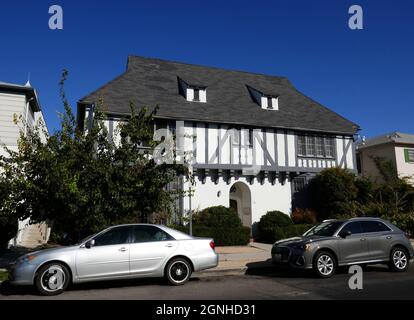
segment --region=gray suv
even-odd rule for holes
[[[414,250],[408,237],[398,228],[390,222],[377,218],[355,218],[347,220],[328,220],[311,228],[301,237],[280,240],[272,246],[272,263],[277,264],[286,264],[294,268],[313,269],[318,276],[325,278],[333,276],[338,266],[342,266],[358,264],[363,265],[369,264],[386,263],[393,271],[402,272],[408,269],[410,260],[414,255]]]

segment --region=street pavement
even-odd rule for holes
[[[351,275],[345,269],[331,279],[319,279],[309,272],[295,272],[274,267],[256,268],[252,262],[244,274],[201,277],[195,274],[186,286],[176,287],[166,285],[164,281],[157,279],[145,279],[105,282],[99,282],[72,286],[68,291],[57,297],[44,297],[37,295],[33,288],[13,287],[6,282],[0,284],[0,300],[15,299],[52,299],[75,300],[104,299],[127,300],[135,299],[168,300],[192,300],[196,299],[211,300],[229,299],[234,300],[259,299],[261,300],[278,299],[414,299],[414,266],[410,267],[409,271],[405,273],[398,273],[390,272],[386,266],[368,266],[363,275],[363,290],[351,290],[347,284]]]

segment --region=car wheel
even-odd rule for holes
[[[175,258],[168,263],[166,270],[166,277],[168,281],[171,285],[173,285],[177,286],[185,284],[190,278],[192,273],[192,268],[189,262],[184,258]]]
[[[400,247],[396,247],[391,250],[389,266],[390,266],[391,270],[398,272],[403,272],[407,270],[409,266],[409,259],[406,250]]]
[[[335,274],[337,266],[335,257],[329,252],[325,251],[320,251],[322,252],[318,252],[314,259],[313,266],[313,268],[317,275],[322,278],[327,278],[331,277]]]
[[[70,275],[69,271],[66,266],[60,263],[50,263],[42,267],[37,274],[36,278],[35,283],[37,289],[42,295],[49,296],[57,295],[62,293],[68,286],[70,282]]]

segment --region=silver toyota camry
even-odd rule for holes
[[[135,224],[133,225],[122,225],[111,227],[82,241],[77,245],[39,251],[22,256],[10,269],[10,283],[16,285],[34,285],[42,295],[56,295],[62,293],[71,283],[75,283],[104,280],[151,277],[164,277],[173,285],[182,285],[188,281],[193,271],[198,271],[218,266],[218,260],[213,239],[201,238],[196,238],[164,226],[144,224]]]

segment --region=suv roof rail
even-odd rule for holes
[[[337,219],[327,219],[325,220],[322,221],[325,222],[337,221]]]
[[[349,220],[383,220],[379,217],[352,217],[354,218],[350,218]]]

